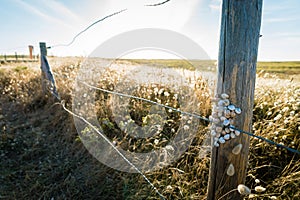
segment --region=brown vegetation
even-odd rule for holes
[[[0,199],[160,199],[157,195],[141,176],[117,171],[102,164],[89,154],[81,142],[74,125],[73,117],[63,109],[59,102],[49,95],[44,95],[41,90],[39,70],[25,67],[13,67],[0,70]],[[259,77],[257,81],[253,123],[254,133],[296,149],[300,149],[300,127],[299,123],[300,97],[300,89],[299,82],[294,83],[288,80],[280,80],[275,77]],[[256,194],[244,198],[261,199],[296,199],[300,197],[300,156],[253,138],[252,137],[250,149],[248,174],[246,184]],[[208,131],[207,124],[202,123],[197,134],[189,148],[177,161],[170,166],[145,174],[167,199],[205,199],[208,178],[209,158],[205,148],[201,148],[204,136]],[[97,116],[102,120],[103,126],[110,139],[116,139],[121,146],[129,151],[138,151],[142,152],[152,148],[158,148],[165,143],[154,144],[155,139],[167,142],[168,138],[162,136],[142,141],[142,146],[134,147],[140,141],[134,140],[128,140],[116,126],[107,106],[110,96],[99,91],[99,98],[96,105],[98,110]],[[48,63],[53,66],[60,96],[65,102],[67,107],[71,108],[73,94],[73,84],[81,59],[70,59],[62,61],[52,60]],[[201,115],[209,116],[211,107],[208,95],[202,95],[208,92],[205,83],[199,78],[195,91],[200,102]],[[134,110],[130,116],[138,123],[145,122],[149,105],[136,101],[132,101],[131,105]],[[175,95],[166,86],[165,90],[169,93],[168,97],[150,95],[152,100],[168,101],[173,107],[177,102],[169,100]],[[136,94],[145,98],[150,96],[142,91],[154,90],[154,87],[163,88],[159,85],[140,87]],[[165,131],[176,127],[176,122],[179,116],[172,112],[170,119],[174,121]],[[259,193],[254,190],[255,186],[262,186],[267,190]],[[98,87],[108,87],[104,82],[100,82]]]

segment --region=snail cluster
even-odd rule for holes
[[[224,143],[232,138],[235,138],[240,135],[240,131],[236,130],[233,124],[234,124],[234,120],[237,115],[241,114],[241,109],[232,104],[229,99],[229,95],[224,93],[219,96],[217,96],[214,100],[215,104],[213,107],[212,116],[210,116],[210,121],[212,122],[211,131],[211,135],[214,140],[213,142],[214,146],[219,147],[219,145]]]

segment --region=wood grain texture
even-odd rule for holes
[[[217,94],[225,93],[229,94],[231,102],[242,109],[242,114],[237,117],[234,126],[245,131],[252,131],[252,114],[254,94],[257,56],[261,22],[262,6],[262,0],[223,0],[222,9],[221,29],[218,65],[218,73]],[[249,137],[242,133],[240,136],[221,145],[217,148],[214,146],[212,150],[207,200],[216,200],[231,190],[236,189],[238,185],[244,183],[246,175],[247,169],[249,145]],[[238,192],[234,191],[225,196],[222,200],[229,199],[242,199]],[[231,150],[240,143],[244,145],[239,155],[234,155]],[[226,172],[231,162],[235,169],[235,174],[229,177]]]

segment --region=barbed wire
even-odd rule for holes
[[[57,99],[62,101],[60,103],[65,111],[84,122],[85,123],[95,131],[114,149],[121,157],[127,163],[139,174],[143,177],[143,178],[159,196],[161,200],[166,200],[166,199],[146,176],[146,175],[137,168],[133,163],[128,160],[126,156],[122,154],[112,142],[91,123],[83,117],[73,112],[67,108],[66,108],[64,100],[61,100],[62,99],[56,97]],[[156,102],[151,100],[136,96],[108,90],[104,89],[94,86],[82,81],[79,81],[83,84],[92,89],[98,90],[107,93],[124,97],[131,98],[138,100],[140,100],[146,102],[162,107],[173,110],[173,111],[201,120],[212,123],[212,120],[211,120],[196,113],[191,113],[180,110],[173,107]],[[283,148],[291,152],[298,154],[300,154],[300,151],[297,150],[284,145],[280,144],[268,139],[261,136],[258,136],[254,134],[237,128],[233,126],[229,127],[240,132],[264,141],[270,144],[275,145],[278,147]]]
[[[167,0],[159,3],[153,4],[144,5],[146,6],[150,6],[149,7],[151,6],[154,7],[155,6],[159,6],[164,4],[172,0]]]
[[[121,10],[108,15],[98,20],[91,24],[81,31],[76,34],[69,43],[63,44],[57,44],[49,46],[48,48],[63,47],[67,47],[73,44],[78,37],[83,33],[85,32],[92,27],[100,22],[101,22],[107,19],[108,18],[112,17],[128,10],[127,8]],[[28,44],[27,46],[21,46],[12,48],[4,49],[0,49],[0,51],[10,51],[19,49],[23,49],[28,48]],[[147,4],[143,6],[151,7],[160,6],[172,0],[167,0],[162,2],[154,4]],[[37,48],[37,46],[34,46],[34,48]]]
[[[210,120],[195,113],[191,113],[183,111],[182,111],[173,107],[156,102],[151,100],[135,96],[122,93],[118,92],[116,92],[100,88],[96,87],[86,83],[87,82],[80,82],[93,89],[94,89],[102,91],[108,93],[120,96],[131,98],[138,100],[139,100],[163,107],[169,109],[173,110],[173,111],[181,113],[181,114],[196,118],[202,120],[209,122],[211,122]]]
[[[69,43],[63,44],[59,44],[50,46],[50,48],[58,47],[60,46],[64,46],[66,47],[71,45],[75,42],[76,38],[78,38],[81,34],[85,32],[92,27],[98,23],[103,21],[108,18],[112,17],[126,11],[127,10],[129,9],[123,9],[121,10],[106,16],[96,21],[88,26],[83,30],[76,34]]]
[[[183,111],[180,110],[170,106],[166,105],[147,99],[139,97],[132,95],[122,93],[108,90],[104,89],[94,86],[91,85],[81,81],[83,84],[93,89],[108,93],[115,95],[131,98],[138,100],[144,101],[158,106],[173,110],[173,111],[192,117],[212,123],[213,121],[207,118],[196,113],[191,113]],[[298,154],[300,154],[300,151],[281,144],[275,142],[269,139],[265,138],[261,136],[258,136],[254,134],[237,128],[233,126],[230,126],[230,128],[231,128],[247,135],[264,141],[270,144],[275,145],[278,147],[283,148],[291,152]]]
[[[154,185],[139,169],[131,162],[126,158],[126,156],[122,154],[112,142],[103,134],[92,124],[87,120],[83,117],[79,115],[76,114],[70,110],[66,108],[65,103],[64,101],[60,101],[62,102],[60,103],[65,111],[66,111],[73,116],[81,120],[89,126],[95,131],[111,146],[125,161],[126,162],[144,178],[144,179],[152,188],[160,197],[162,200],[166,200],[166,199],[158,190]]]
[[[73,44],[78,37],[83,33],[85,32],[92,27],[100,22],[104,21],[104,20],[119,14],[128,10],[128,8],[126,8],[121,10],[108,15],[98,20],[91,24],[81,31],[76,34],[69,43],[64,44],[60,44],[49,46],[49,48],[62,47],[67,47]],[[152,7],[159,6],[164,4],[172,0],[167,0],[159,3],[146,5],[143,6]]]

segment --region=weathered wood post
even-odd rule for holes
[[[260,32],[262,5],[262,0],[223,0],[222,7],[221,29],[218,62],[218,73],[217,94],[227,93],[231,102],[242,109],[242,113],[235,121],[234,126],[240,129],[251,132],[252,111],[253,107],[255,82],[258,47]],[[212,146],[212,150],[207,200],[218,200],[221,196],[223,200],[228,199],[233,200],[242,199],[242,196],[235,190],[239,184],[244,184],[245,180],[248,160],[249,142],[249,137],[243,134],[222,144],[218,147]],[[238,155],[232,154],[232,150],[237,144],[242,144],[242,150]],[[234,174],[228,175],[227,170],[231,163],[234,168]],[[222,197],[226,193],[228,193],[226,196]]]
[[[54,77],[50,66],[47,59],[47,50],[46,43],[42,42],[40,42],[40,55],[41,69],[41,73],[42,85],[43,93],[46,94],[46,91],[50,92],[53,96],[55,98],[59,100],[60,100],[59,94],[58,94]]]
[[[31,45],[28,46],[29,50],[29,59],[32,60],[33,58],[33,48],[35,48]]]
[[[41,42],[39,43],[40,49],[40,57],[45,56],[47,56],[47,50],[46,43],[45,42]]]
[[[41,42],[39,43],[40,49],[40,55],[41,71],[41,76],[42,90],[45,95],[46,93],[46,89],[47,91],[46,85],[45,72],[43,70],[43,62],[44,56],[47,56],[47,51],[46,44],[45,42]]]

